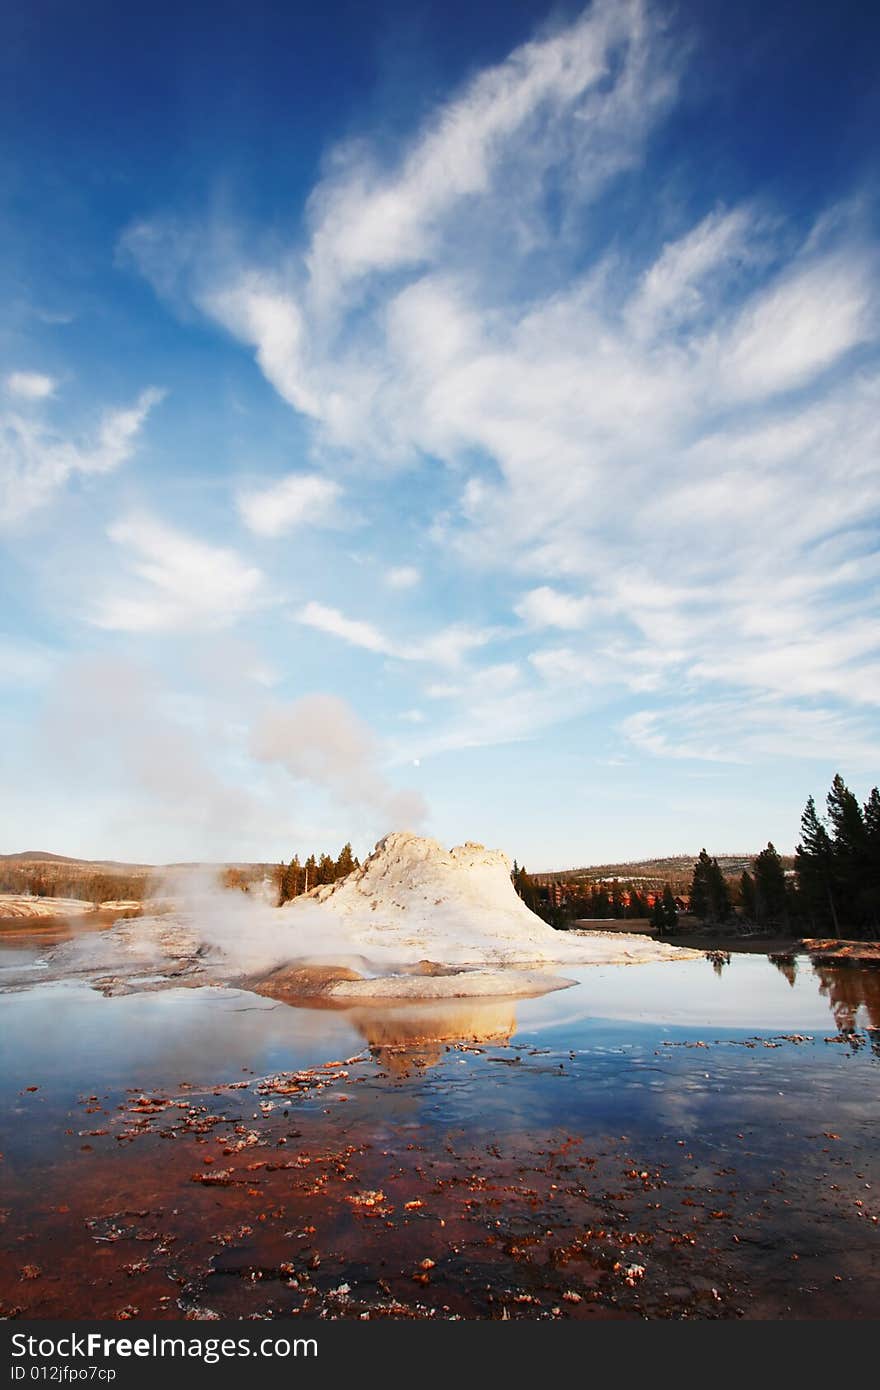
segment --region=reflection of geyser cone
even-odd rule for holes
[[[509,1000],[456,999],[448,1001],[428,1002],[400,1008],[364,1008],[352,1011],[349,1017],[365,1038],[370,1048],[390,1071],[408,1071],[416,1059],[423,1065],[435,1065],[442,1057],[445,1044],[453,1042],[507,1042],[515,1031],[516,1023],[515,1005]]]

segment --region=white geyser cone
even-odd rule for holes
[[[379,962],[406,964],[428,961],[446,965],[513,965],[670,959],[679,953],[644,936],[564,933],[554,930],[527,908],[512,886],[510,860],[501,852],[470,841],[447,851],[438,841],[408,832],[394,832],[384,837],[361,867],[333,885],[321,887],[286,904],[283,912],[291,929],[300,915],[313,936],[317,915],[325,917],[330,939],[346,938],[352,952]]]

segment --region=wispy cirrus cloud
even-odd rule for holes
[[[255,608],[265,597],[263,572],[244,561],[234,549],[204,542],[145,513],[120,519],[109,528],[108,535],[119,549],[124,567],[132,577],[121,584],[113,581],[113,591],[100,599],[90,615],[93,625],[110,630],[134,633],[151,633],[227,627]]]
[[[880,740],[865,720],[833,707],[792,707],[790,703],[766,698],[756,705],[745,705],[731,698],[685,703],[662,711],[643,711],[627,717],[620,726],[624,740],[640,751],[659,758],[745,764],[791,756],[793,738],[797,740],[802,757],[829,764],[875,763],[880,752]]]
[[[334,607],[311,601],[297,613],[298,622],[340,639],[350,645],[404,662],[424,662],[452,668],[460,666],[467,654],[486,646],[494,635],[491,630],[474,628],[465,624],[453,624],[412,641],[393,639],[369,621],[350,618]]]
[[[104,410],[91,434],[79,439],[72,438],[41,416],[8,411],[0,414],[0,522],[16,522],[50,502],[70,479],[108,474],[129,460],[135,449],[140,432],[152,408],[162,400],[164,391],[148,387],[131,406]],[[52,391],[35,392],[32,385],[29,391],[17,392],[32,401],[46,400]]]

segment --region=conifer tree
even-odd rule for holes
[[[307,892],[317,886],[318,882],[317,864],[314,854],[310,854],[305,863],[304,868],[304,887],[303,891]]]
[[[863,895],[868,875],[868,840],[861,806],[838,773],[834,778],[827,799],[828,821],[832,839],[831,866],[836,898],[841,916],[848,928],[862,930],[865,926],[865,907]]]
[[[517,878],[514,886],[519,896],[531,911],[538,912],[538,895],[537,890],[524,866],[518,869]]]
[[[836,936],[841,936],[834,888],[832,859],[833,847],[827,829],[817,813],[814,798],[810,795],[801,819],[801,839],[796,848],[795,863],[802,911],[808,918],[814,931],[820,931],[829,925]]]
[[[350,842],[346,842],[339,854],[335,864],[335,878],[338,879],[344,877],[354,870],[355,864],[352,848]]]
[[[730,914],[730,898],[727,884],[716,858],[710,858],[703,847],[694,868],[690,896],[690,911],[705,922],[716,924],[726,921]]]
[[[876,786],[871,792],[864,806],[865,850],[865,878],[862,894],[862,899],[866,919],[870,924],[874,937],[880,936],[880,791]]]
[[[754,861],[754,899],[756,920],[762,923],[780,923],[787,924],[788,914],[788,902],[784,872],[780,858],[772,842],[768,842],[766,849],[761,852]]]
[[[666,931],[669,932],[674,931],[678,923],[678,911],[675,898],[672,892],[671,885],[667,882],[664,886],[662,898],[662,902]]]
[[[662,897],[658,895],[654,900],[650,915],[650,924],[660,937],[665,935],[667,930],[667,919]]]
[[[848,867],[862,859],[866,845],[865,825],[861,808],[855,796],[846,785],[840,775],[836,773],[827,797],[827,813],[835,854]]]
[[[743,917],[748,921],[756,921],[755,882],[747,869],[742,872],[740,883],[740,888],[742,912]]]
[[[287,899],[286,888],[286,865],[281,861],[274,872],[274,876],[277,890],[277,905],[282,906]]]

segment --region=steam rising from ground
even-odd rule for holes
[[[172,910],[197,943],[207,948],[209,960],[221,961],[228,976],[260,976],[294,960],[319,965],[335,964],[369,975],[381,967],[379,961],[370,962],[358,951],[345,927],[309,896],[298,899],[296,916],[277,907],[276,887],[270,880],[245,891],[224,889],[214,868],[206,867],[167,869],[159,883],[159,895],[174,906]]]

